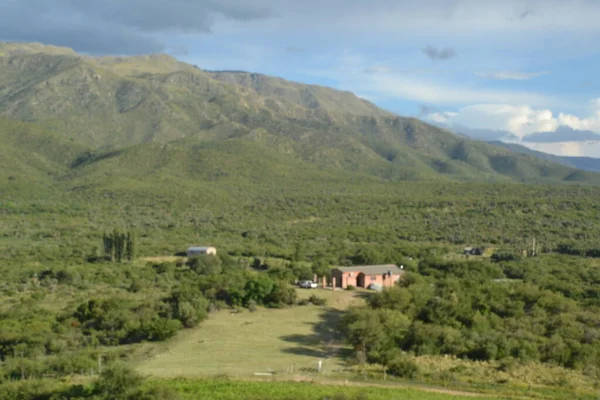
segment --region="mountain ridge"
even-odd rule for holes
[[[0,115],[12,120],[32,122],[64,140],[70,141],[97,154],[111,154],[155,142],[164,144],[185,143],[187,139],[203,143],[236,142],[241,154],[255,154],[258,148],[267,151],[275,169],[283,154],[298,169],[321,169],[389,180],[425,180],[555,182],[585,181],[600,182],[600,177],[547,161],[534,159],[487,144],[466,139],[445,129],[433,126],[413,118],[400,117],[350,93],[315,85],[307,85],[257,73],[205,71],[165,55],[122,57],[90,57],[28,44],[20,53],[17,45],[0,44]],[[231,166],[231,171],[253,168],[247,157],[240,155],[240,165]],[[104,157],[99,164],[110,170],[109,162],[118,160],[113,157]],[[193,156],[187,155],[187,159],[203,168]],[[194,177],[192,166],[186,174]],[[144,152],[130,151],[138,157]],[[133,174],[137,179],[148,174]],[[214,163],[230,161],[215,159]]]

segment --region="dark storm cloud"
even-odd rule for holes
[[[197,33],[210,33],[215,19],[220,17],[241,21],[248,21],[273,16],[269,10],[260,6],[252,6],[242,0],[99,0],[92,1],[69,0],[5,0],[0,3],[0,40],[35,41],[71,47],[81,52],[131,54],[163,51],[165,47],[157,38],[158,34]]]
[[[456,51],[452,48],[447,48],[439,49],[436,47],[430,45],[422,49],[422,52],[428,57],[433,60],[447,60],[452,58],[456,56]]]

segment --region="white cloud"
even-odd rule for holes
[[[361,82],[352,82],[352,85],[363,85],[362,91],[370,90],[394,98],[400,98],[424,103],[441,105],[473,103],[478,104],[484,103],[489,104],[530,104],[534,106],[543,106],[554,104],[558,101],[551,97],[524,91],[487,89],[475,87],[470,87],[466,85],[461,86],[453,84],[438,82],[419,77],[390,73],[380,73],[363,77]],[[351,89],[351,85],[346,85]]]
[[[550,110],[536,110],[529,106],[518,106],[491,104],[484,104],[469,106],[461,109],[457,116],[452,119],[452,121],[472,128],[485,129],[506,130],[520,137],[536,132],[547,131],[555,131],[558,125]]]
[[[567,126],[577,130],[588,130],[593,132],[600,133],[600,98],[590,101],[590,108],[592,112],[591,116],[587,118],[580,118],[576,116],[568,114],[560,113],[558,117],[559,124]]]
[[[490,72],[479,72],[475,74],[485,79],[498,80],[529,80],[541,76],[548,74],[549,72],[545,71],[537,72],[526,72],[504,71],[494,71]]]
[[[600,134],[600,98],[589,103],[592,112],[590,117],[582,118],[569,114],[559,113],[556,117],[550,109],[537,109],[530,106],[515,106],[507,104],[480,104],[468,106],[461,109],[457,113],[441,112],[432,113],[426,117],[433,122],[462,125],[470,128],[508,131],[521,138],[536,132],[555,132],[559,126],[566,126],[578,130],[589,130]],[[575,153],[575,146],[568,149],[570,153]]]
[[[524,142],[523,145],[531,149],[547,153],[561,156],[582,157],[600,157],[600,142],[589,143],[573,142],[549,143],[528,143]]]
[[[535,107],[543,107],[556,106],[560,104],[559,100],[553,96],[525,91],[505,89],[490,89],[476,86],[465,83],[448,75],[443,71],[437,75],[426,69],[395,67],[380,63],[373,63],[368,61],[367,57],[357,53],[347,52],[337,60],[337,67],[326,69],[305,71],[305,73],[323,78],[334,79],[338,81],[337,88],[360,93],[364,96],[372,95],[382,100],[405,100],[417,102],[421,104],[452,105],[475,104],[528,104]]]

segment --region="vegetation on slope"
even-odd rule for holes
[[[349,93],[311,85],[304,85],[262,75],[237,72],[206,72],[163,55],[128,57],[85,57],[66,50],[24,44],[23,51],[15,44],[3,44],[0,48],[0,114],[15,119],[35,122],[65,139],[71,139],[96,151],[116,150],[149,142],[165,143],[190,137],[211,141],[224,141],[237,138],[269,147],[290,157],[323,167],[347,170],[393,180],[453,179],[464,180],[547,182],[571,181],[598,182],[599,178],[592,174],[575,174],[575,169],[519,155],[486,144],[473,142],[439,128],[411,119],[397,117]]]

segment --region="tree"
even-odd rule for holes
[[[113,235],[110,234],[105,232],[103,236],[103,240],[104,254],[107,260],[114,261],[115,255],[115,243],[114,245]]]
[[[113,240],[115,244],[115,260],[116,262],[121,263],[124,257],[125,251],[125,243],[126,235],[115,229],[113,232]]]
[[[192,271],[196,272],[199,275],[208,275],[221,274],[222,270],[221,258],[211,255],[201,255],[192,258],[188,261],[188,265]]]
[[[136,249],[135,244],[135,235],[131,232],[127,232],[126,239],[126,247],[125,251],[126,255],[126,259],[130,262],[134,262],[133,261],[135,257]]]
[[[306,259],[306,255],[304,247],[305,246],[301,243],[297,243],[295,249],[293,260],[294,261],[303,261]]]
[[[318,276],[319,277],[325,277],[330,275],[331,269],[329,265],[325,260],[321,259],[315,261],[312,266],[312,272]]]
[[[247,304],[250,300],[254,300],[258,304],[264,304],[267,298],[275,288],[275,284],[268,276],[264,275],[259,275],[251,278],[247,281],[244,288],[245,294],[244,302]]]
[[[135,243],[135,235],[131,232],[123,233],[116,229],[115,229],[110,233],[104,233],[103,238],[103,245],[105,258],[112,262],[121,262],[125,259],[131,262],[135,257],[136,248]]]

